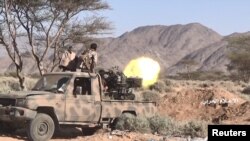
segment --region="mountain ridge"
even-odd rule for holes
[[[192,23],[183,25],[181,24],[165,26],[167,25],[151,25],[138,27],[131,31],[125,33],[115,38],[111,37],[105,38],[101,38],[97,41],[99,46],[97,50],[99,54],[98,59],[98,68],[103,68],[107,69],[116,66],[123,70],[130,60],[141,57],[142,56],[151,58],[155,60],[160,64],[161,68],[161,72],[171,75],[182,72],[186,72],[185,67],[180,62],[192,59],[199,63],[193,67],[192,71],[200,70],[205,71],[216,70],[226,72],[225,65],[229,62],[226,57],[227,47],[227,41],[224,39],[230,36],[239,36],[245,33],[237,33],[231,34],[227,36],[223,36],[219,34],[215,31],[199,23]],[[25,59],[24,65],[30,64],[24,72],[29,73],[36,72],[31,64],[35,67],[34,61],[29,61],[30,59]],[[84,48],[75,48],[78,53]],[[8,67],[10,68],[4,71],[13,71],[13,67]],[[0,69],[0,72],[3,72],[3,69]],[[246,32],[245,34],[249,34],[250,32]]]

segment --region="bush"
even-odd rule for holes
[[[169,86],[166,86],[164,91],[167,93],[169,92],[173,92],[174,91],[173,87]]]
[[[247,87],[242,90],[242,93],[246,94],[250,94],[250,86]]]
[[[135,130],[133,125],[135,117],[134,115],[130,114],[122,114],[122,116],[118,118],[116,123],[115,124],[115,129],[122,130],[126,130],[133,131]]]
[[[144,133],[149,133],[147,132],[156,133],[166,136],[183,136],[200,137],[206,137],[207,135],[207,123],[200,121],[190,121],[186,123],[180,123],[169,117],[167,117],[155,116],[147,119],[143,117],[136,117],[132,114],[126,113],[127,114],[123,114],[120,118],[119,117],[115,125],[115,129],[122,130],[126,130]]]
[[[19,91],[20,89],[19,82],[17,78],[11,77],[1,77],[0,82],[0,92],[2,93],[10,91]],[[34,84],[36,83],[37,79],[30,78],[26,78],[25,81],[25,85],[28,91],[29,90],[32,88],[33,88]]]
[[[5,72],[3,76],[10,77],[17,77],[17,76],[16,72],[6,72],[6,74]]]
[[[182,134],[186,136],[191,136],[192,138],[195,137],[206,137],[207,135],[207,123],[200,121],[191,121],[183,125],[182,130]]]
[[[18,84],[17,80],[12,77],[1,77],[0,82],[0,92],[3,93],[1,92],[6,92],[16,90],[16,84]]]
[[[32,78],[34,77],[30,78],[26,77],[25,80],[25,85],[27,89],[27,90],[31,90],[37,82],[38,80],[38,78]]]
[[[169,78],[180,80],[202,80],[200,81],[209,80],[213,80],[211,81],[220,80],[228,80],[229,78],[230,77],[226,75],[222,72],[216,71],[197,71],[193,72],[180,73],[176,76],[169,76]]]
[[[163,135],[169,136],[172,135],[176,135],[180,134],[179,126],[176,121],[175,121],[171,118],[168,117],[166,118],[158,116],[153,116],[155,117],[149,118],[150,127],[152,132],[153,133],[157,133]]]
[[[117,123],[115,124],[115,128],[121,130],[137,131],[140,132],[144,133],[146,132],[150,132],[150,128],[148,120],[145,118],[140,117],[136,117],[132,114],[126,113],[127,114],[122,114],[122,116],[117,119]]]
[[[136,132],[146,133],[144,132],[149,133],[147,132],[157,133],[163,135],[176,135],[180,133],[178,126],[174,120],[170,118],[166,118],[158,116],[154,116],[154,117],[148,119],[143,117],[135,117],[134,115],[126,113],[127,114],[123,114],[120,118],[119,117],[115,126],[115,129],[121,130],[138,131]]]
[[[147,90],[147,91],[142,92],[143,100],[146,101],[155,101],[156,102],[160,100],[160,98],[159,93],[158,93],[154,91]]]
[[[150,86],[150,90],[154,90],[158,92],[160,92],[160,93],[165,91],[165,83],[163,81],[159,81],[154,84]]]
[[[172,80],[167,79],[166,78],[164,82],[166,86],[170,86],[173,85],[171,81]]]

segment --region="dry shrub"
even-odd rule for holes
[[[149,87],[150,90],[153,90],[158,92],[161,93],[165,91],[165,83],[162,81],[160,80],[158,81],[154,84]]]
[[[164,92],[169,93],[167,92],[172,92],[175,90],[172,88],[180,86],[173,81],[174,80],[166,79],[165,81],[164,79],[165,85]]]
[[[20,89],[19,82],[17,78],[11,77],[1,77],[0,80],[0,92],[2,93],[10,91],[19,91]],[[32,89],[37,80],[38,79],[29,78],[25,78],[25,85],[27,89],[28,90]]]
[[[200,81],[199,85],[197,86],[203,88],[214,87],[215,85],[213,81],[212,81],[206,80],[208,81]]]
[[[38,78],[30,78],[26,77],[25,81],[25,85],[27,89],[27,90],[31,90],[37,82],[38,80]]]
[[[250,86],[247,87],[242,90],[242,93],[250,95]]]
[[[246,83],[242,81],[241,81],[239,82],[238,82],[241,87],[247,87],[247,83]]]
[[[201,121],[190,121],[188,122],[182,126],[181,132],[182,130],[182,135],[194,137],[206,137],[207,135],[207,127],[208,123]]]
[[[191,72],[181,73],[177,74],[179,75],[173,76],[171,78],[179,80],[202,80],[200,81],[209,80],[227,80],[229,79],[228,76],[226,76],[223,72],[213,71],[197,71],[195,72]]]
[[[143,92],[142,91],[143,100],[146,101],[152,101],[156,102],[160,100],[160,97],[158,92],[154,91],[147,90]]]
[[[12,77],[1,77],[0,82],[0,91],[1,93],[15,90],[19,90],[19,87],[17,79],[16,79]]]
[[[173,92],[175,90],[170,86],[166,86],[164,91],[167,93],[169,92]]]
[[[167,117],[155,116],[147,119],[144,117],[136,117],[132,114],[126,113],[127,114],[123,114],[120,118],[119,117],[115,125],[115,129],[122,130],[127,130],[137,132],[145,133],[152,132],[150,133],[155,133],[166,136],[185,136],[185,137],[189,136],[193,138],[194,137],[206,137],[207,135],[207,124],[206,122],[198,121],[191,121],[184,123],[179,122],[169,117]]]
[[[172,86],[173,84],[173,82],[169,79],[165,79],[164,82],[166,86]]]

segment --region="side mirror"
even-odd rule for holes
[[[82,93],[82,87],[81,86],[77,86],[76,89],[75,94],[77,95],[81,95]]]

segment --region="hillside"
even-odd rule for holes
[[[193,52],[189,54],[184,57],[174,65],[168,68],[167,72],[169,73],[167,74],[173,74],[199,70],[200,71],[219,71],[226,72],[226,64],[230,63],[226,56],[228,53],[229,49],[227,48],[227,44],[229,44],[225,41],[220,41],[215,43],[214,43],[204,48],[202,48]],[[190,60],[194,61],[194,65],[191,66],[193,67],[187,68],[185,63],[184,62],[183,64],[184,60]]]
[[[124,68],[127,63],[132,59],[142,56],[147,56],[152,58],[159,62],[163,71],[164,70],[177,63],[180,59],[189,54],[195,51],[203,48],[209,45],[219,41],[224,38],[212,30],[197,23],[183,25],[163,26],[160,25],[156,26],[146,26],[137,28],[130,32],[125,33],[119,37],[111,40],[99,49],[100,55],[100,61],[101,67],[109,67],[114,65],[118,65],[119,67]],[[110,58],[116,58],[110,61]]]
[[[225,65],[229,62],[226,57],[227,47],[227,42],[224,37],[211,29],[204,26],[198,23],[192,23],[184,25],[176,25],[166,26],[162,25],[146,26],[139,27],[129,32],[127,32],[116,38],[105,38],[99,39],[99,46],[98,50],[99,54],[99,59],[98,68],[109,68],[113,66],[118,66],[123,70],[130,60],[143,56],[150,57],[159,62],[162,72],[169,75],[187,71],[185,65],[181,63],[184,60],[193,60],[198,63],[193,68],[193,70],[211,70],[226,71]],[[0,69],[0,72],[5,72],[7,67],[7,71],[12,71],[13,67],[7,57],[2,54],[4,49],[1,46],[0,51],[2,58],[0,62],[5,62]],[[25,73],[32,73],[36,72],[34,62],[31,57],[26,57],[24,63]],[[81,47],[75,47],[76,52],[80,53],[82,49]],[[229,36],[240,36],[240,33],[236,33]]]

